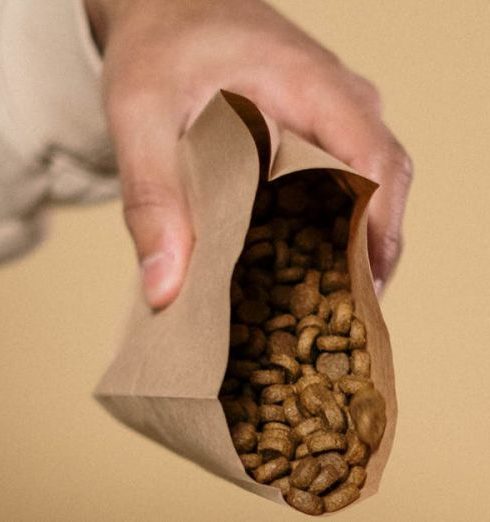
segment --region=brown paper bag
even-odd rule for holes
[[[124,343],[96,389],[96,397],[111,414],[129,426],[216,474],[270,500],[285,504],[278,489],[256,483],[245,472],[233,445],[218,396],[228,359],[230,312],[229,290],[232,272],[243,247],[260,174],[270,180],[293,172],[309,169],[327,169],[355,198],[348,249],[348,261],[357,316],[366,324],[368,347],[372,361],[372,379],[386,400],[387,425],[379,450],[369,459],[367,481],[361,493],[360,501],[376,492],[393,443],[397,412],[392,357],[388,334],[373,288],[367,252],[367,204],[377,185],[355,173],[349,168],[319,149],[288,132],[279,133],[273,122],[268,122],[250,101],[231,93],[221,92],[216,95],[180,142],[181,175],[189,191],[196,241],[185,283],[177,300],[163,312],[154,313],[145,305],[142,295],[138,295],[130,319]]]

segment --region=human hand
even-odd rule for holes
[[[191,0],[85,0],[94,35],[104,54],[104,95],[107,117],[121,176],[125,220],[133,238],[142,269],[142,277],[147,301],[153,308],[162,308],[174,300],[183,283],[194,240],[186,193],[176,173],[176,142],[217,90],[224,89],[246,96],[280,124],[304,137],[381,185],[370,203],[368,233],[370,260],[378,294],[393,271],[401,251],[401,225],[412,174],[411,160],[382,120],[379,94],[371,83],[351,71],[336,57],[260,0]]]

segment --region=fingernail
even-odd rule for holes
[[[170,252],[159,252],[144,259],[141,264],[142,274],[142,280],[145,296],[148,303],[151,307],[158,307],[164,305],[169,289],[173,286],[172,276],[174,265],[175,256]]]
[[[375,279],[374,282],[374,289],[376,294],[378,298],[381,296],[383,288],[383,281],[380,279]]]

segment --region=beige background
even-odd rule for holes
[[[351,66],[374,80],[384,94],[386,118],[415,159],[416,174],[405,226],[406,250],[396,277],[384,298],[383,308],[393,341],[400,415],[394,449],[378,495],[335,517],[340,521],[486,521],[490,519],[490,478],[489,421],[490,390],[489,313],[490,279],[489,198],[490,130],[490,3],[486,1],[421,1],[276,0],[271,2],[338,53]],[[306,521],[306,517],[263,500],[218,479],[115,423],[89,396],[116,345],[131,296],[134,267],[131,246],[122,225],[118,203],[95,208],[57,210],[52,217],[51,238],[30,257],[0,269],[1,322],[0,335],[0,519],[11,522],[146,521]]]

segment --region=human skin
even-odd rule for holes
[[[187,195],[176,168],[176,148],[178,140],[217,90],[224,89],[246,96],[282,126],[297,133],[381,185],[370,202],[368,230],[369,253],[376,291],[379,295],[396,266],[402,247],[402,221],[412,176],[412,164],[406,152],[382,120],[380,96],[372,83],[348,69],[338,58],[260,0],[84,0],[96,41],[104,56],[103,82],[105,111],[120,173],[125,221],[134,242],[142,273],[142,283],[148,303],[153,308],[164,308],[176,298],[184,280],[194,241]]]

